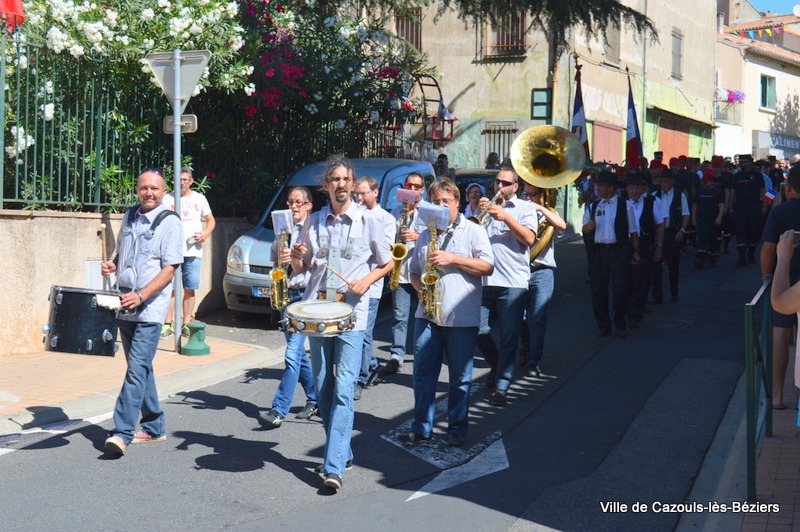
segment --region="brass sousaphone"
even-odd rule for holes
[[[580,176],[584,169],[585,161],[585,152],[579,138],[566,129],[550,125],[531,127],[522,132],[515,140],[511,147],[510,156],[513,168],[523,181],[543,189],[542,205],[553,212],[557,194],[557,188],[573,182]],[[549,245],[555,229],[545,220],[539,226],[536,241],[529,252],[532,261]]]

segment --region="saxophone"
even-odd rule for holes
[[[287,272],[280,260],[281,251],[288,249],[288,233],[284,231],[280,235],[280,240],[277,266],[269,273],[273,283],[270,290],[270,303],[272,308],[277,311],[281,311],[289,304],[288,285]]]
[[[432,254],[438,250],[438,242],[436,225],[433,221],[428,224],[429,238],[427,249],[426,271],[421,275],[421,282],[423,286],[421,297],[423,309],[423,315],[432,321],[439,322],[441,317],[442,294],[439,282],[440,276],[432,261]]]
[[[406,203],[400,225],[397,232],[395,244],[392,247],[391,253],[394,264],[390,276],[389,289],[393,291],[397,289],[399,285],[399,280],[402,263],[408,253],[407,246],[401,242],[401,236],[404,231],[408,230],[409,226],[411,203]]]

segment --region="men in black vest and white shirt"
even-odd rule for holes
[[[617,176],[609,171],[600,171],[597,180],[597,193],[600,198],[594,201],[584,213],[582,233],[588,237],[593,236],[590,281],[593,309],[598,328],[598,336],[609,336],[612,331],[609,309],[609,281],[613,292],[614,324],[618,337],[625,338],[627,326],[627,305],[628,293],[627,286],[629,265],[639,263],[639,239],[637,223],[633,208],[617,195]]]
[[[669,271],[668,275],[671,295],[671,301],[675,302],[679,300],[678,282],[679,278],[680,252],[685,239],[690,213],[686,194],[674,188],[675,178],[671,171],[663,171],[661,180],[660,189],[655,195],[661,199],[665,214],[664,247],[661,261],[656,262],[653,270],[652,285],[652,302],[658,304],[663,302],[662,269],[662,263],[665,263]]]

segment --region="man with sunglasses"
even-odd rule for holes
[[[174,271],[182,262],[182,226],[178,215],[160,216],[166,210],[162,203],[166,190],[166,184],[160,170],[149,168],[142,171],[138,178],[136,188],[140,205],[127,212],[117,239],[117,255],[113,260],[101,263],[101,272],[104,278],[117,271],[117,283],[121,291],[120,302],[119,332],[127,364],[127,372],[114,411],[114,429],[105,441],[106,452],[122,456],[129,444],[162,441],[166,439],[164,414],[160,407],[153,369],[153,365],[163,321],[169,302]],[[140,412],[142,430],[134,433]]]
[[[200,267],[203,249],[202,245],[209,237],[215,228],[216,222],[206,197],[201,193],[191,189],[194,182],[192,169],[185,165],[181,170],[180,178],[181,190],[181,198],[180,202],[184,236],[184,259],[181,269],[183,290],[182,309],[182,321],[181,334],[186,337],[190,335],[186,324],[192,320],[195,306],[195,295],[200,286]],[[174,333],[172,321],[174,317],[174,293],[161,332],[161,338],[166,338]],[[166,194],[163,201],[166,208],[175,211],[174,199],[170,194]]]
[[[370,376],[376,375],[375,371],[378,366],[378,361],[374,354],[373,339],[373,333],[384,285],[383,277],[371,285],[366,295],[369,299],[369,311],[364,336],[361,367],[354,391],[354,400],[360,400],[363,390],[367,388],[370,382]],[[365,176],[356,181],[355,192],[356,200],[382,221],[387,240],[391,242],[395,237],[396,228],[395,219],[391,214],[381,207],[378,200],[380,192],[377,180],[369,176]],[[370,264],[372,268],[378,264]]]
[[[521,342],[525,358],[523,367],[529,375],[538,377],[542,374],[539,365],[543,355],[544,340],[547,322],[547,309],[554,291],[554,275],[556,267],[554,248],[555,239],[551,238],[546,247],[535,257],[531,257],[526,310],[526,318],[523,322],[523,333]],[[554,236],[561,236],[567,228],[566,222],[556,211],[548,208],[542,204],[543,196],[546,190],[531,184],[525,183],[521,199],[532,202],[536,212],[538,226],[545,222],[549,223],[555,230]]]
[[[499,202],[488,206],[486,227],[495,260],[493,273],[483,278],[481,318],[478,340],[478,346],[490,368],[486,389],[491,392],[489,403],[493,406],[504,406],[507,401],[507,393],[513,374],[513,368],[520,337],[520,325],[524,314],[530,274],[529,263],[530,246],[535,242],[538,225],[535,206],[516,197],[520,182],[518,176],[512,169],[506,168],[497,173],[494,183],[495,194],[500,193]]]
[[[390,347],[390,359],[380,371],[384,374],[396,374],[402,366],[407,353],[413,352],[413,342],[415,337],[413,312],[418,303],[418,296],[411,283],[408,270],[411,257],[420,234],[425,230],[424,224],[418,217],[419,208],[425,188],[423,176],[415,172],[408,174],[403,188],[415,191],[415,202],[407,207],[404,203],[391,211],[397,221],[397,228],[399,239],[406,247],[408,252],[401,265],[398,288],[392,292],[392,296],[394,316],[392,345]],[[408,208],[408,227],[400,233],[401,224]]]

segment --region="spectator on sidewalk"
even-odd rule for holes
[[[183,167],[180,174],[181,192],[180,204],[184,238],[183,245],[183,253],[184,259],[181,268],[183,290],[182,309],[182,320],[181,335],[189,337],[189,331],[186,324],[194,319],[195,295],[200,286],[200,267],[203,249],[202,245],[208,238],[215,228],[216,222],[208,202],[204,195],[191,189],[194,180],[191,167]],[[161,338],[165,338],[174,333],[173,323],[175,298],[174,294],[170,300],[165,322],[162,327]],[[167,194],[164,198],[163,203],[167,209],[175,210],[174,198]]]
[[[164,414],[160,407],[154,374],[153,365],[163,321],[169,301],[174,271],[182,262],[182,227],[178,216],[165,209],[162,200],[166,192],[166,184],[160,170],[148,167],[138,176],[136,190],[140,204],[126,213],[117,240],[117,255],[113,260],[101,263],[101,274],[106,277],[118,271],[117,282],[121,292],[120,303],[119,332],[127,364],[127,372],[114,409],[114,429],[105,441],[106,452],[122,456],[129,444],[162,441],[166,439]],[[137,419],[141,411],[141,431],[135,432]]]

